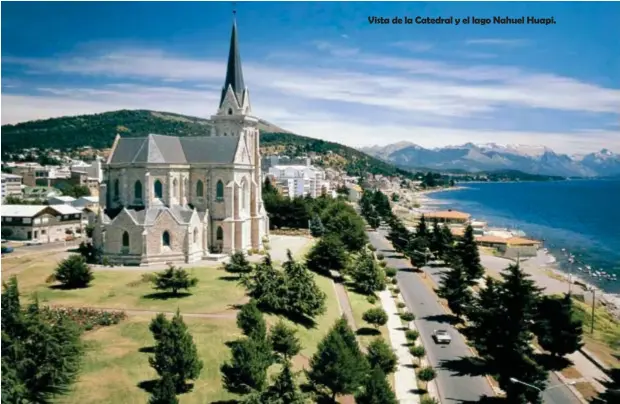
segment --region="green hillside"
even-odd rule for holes
[[[197,136],[209,133],[212,125],[211,120],[164,112],[159,112],[144,110],[120,110],[105,113],[48,119],[2,126],[2,151],[3,159],[10,154],[28,148],[71,150],[85,146],[101,149],[110,148],[117,133],[124,137],[140,137],[150,133],[179,136]],[[328,166],[337,166],[354,175],[364,172],[369,172],[375,174],[412,176],[409,172],[367,155],[355,149],[339,144],[293,134],[261,119],[259,126],[261,133],[261,145],[264,149],[270,147],[284,151],[288,155],[294,156],[310,152],[314,152],[324,157],[319,163]]]

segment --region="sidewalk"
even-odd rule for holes
[[[397,398],[401,404],[419,404],[421,398],[415,392],[418,388],[412,360],[407,344],[405,333],[395,302],[388,290],[378,292],[382,305],[388,316],[387,328],[392,346],[398,358],[398,366],[394,375],[395,383],[394,387]]]

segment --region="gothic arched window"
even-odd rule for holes
[[[203,197],[204,195],[204,186],[202,181],[200,180],[198,180],[196,184],[196,196],[199,197]]]
[[[129,248],[130,243],[129,236],[128,232],[125,231],[122,236],[122,247],[125,248]]]
[[[117,199],[120,197],[120,184],[118,179],[117,178],[114,182],[114,198]]]
[[[219,226],[216,231],[216,240],[218,241],[222,241],[224,237],[223,232],[223,230],[221,226]]]
[[[193,235],[193,239],[194,243],[197,243],[198,241],[198,229],[196,228],[194,228]]]
[[[228,115],[232,115],[233,113],[232,108],[229,108],[228,111]]]
[[[224,198],[224,185],[222,181],[220,180],[219,179],[216,185],[216,199],[219,200],[223,200]]]
[[[173,181],[173,195],[174,197],[178,197],[178,182],[176,178]]]
[[[140,181],[138,180],[137,180],[134,185],[134,199],[140,201],[138,200],[142,200],[142,185]]]
[[[164,231],[162,235],[162,245],[166,247],[170,247],[170,235],[168,231]]]
[[[247,182],[244,178],[242,182],[241,208],[242,210],[247,211],[249,197],[248,192],[248,187]]]
[[[154,184],[154,193],[156,198],[163,198],[163,186],[160,180],[158,179],[157,179]]]

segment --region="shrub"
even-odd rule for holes
[[[375,247],[371,244],[368,245],[369,250],[373,252],[377,250],[376,247]]]
[[[375,338],[369,345],[367,351],[367,358],[371,367],[379,366],[385,374],[393,373],[396,369],[398,362],[398,358],[389,344],[382,338]]]
[[[420,361],[422,357],[426,354],[425,348],[423,346],[419,345],[415,346],[410,347],[410,351],[411,355],[412,355]]]
[[[381,326],[386,324],[388,319],[387,313],[381,308],[373,308],[366,311],[363,315],[363,320],[377,328]]]
[[[426,395],[422,397],[420,401],[420,404],[439,404],[437,400],[434,398],[427,395]]]
[[[392,284],[395,285],[399,284],[398,283],[398,280],[395,278],[392,279]]]
[[[383,261],[385,257],[384,254],[380,253],[376,255],[377,259],[381,261],[382,259]]]
[[[87,287],[94,278],[92,271],[83,256],[79,255],[71,255],[59,264],[55,271],[55,279],[67,288],[80,288]]]
[[[401,319],[405,321],[413,321],[415,318],[414,314],[410,312],[405,312],[400,314]]]
[[[368,297],[367,295],[367,300],[369,303],[374,305],[377,301],[377,297],[373,295],[369,295]]]
[[[162,272],[157,273],[153,283],[156,290],[171,291],[173,295],[177,295],[180,290],[186,290],[197,285],[198,279],[190,276],[190,274],[184,269],[175,267],[171,264],[169,268]]]
[[[400,293],[400,289],[397,287],[393,287],[392,290],[394,294],[398,294]]]
[[[380,261],[379,264],[380,267],[385,268],[387,265],[388,264],[384,261]]]
[[[385,272],[386,276],[391,277],[392,277],[396,276],[397,272],[398,271],[394,268],[390,268],[392,267],[388,268],[385,268]]]
[[[406,307],[406,304],[402,302],[398,302],[397,305],[397,307],[401,309]]]
[[[425,367],[418,371],[417,374],[418,379],[422,381],[427,383],[433,380],[436,376],[436,371],[431,367]]]
[[[407,330],[405,333],[405,335],[408,341],[413,342],[417,340],[419,336],[419,332],[416,330]]]

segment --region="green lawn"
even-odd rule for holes
[[[148,357],[152,354],[140,352],[141,348],[153,346],[153,340],[148,328],[151,316],[134,316],[117,325],[103,328],[86,333],[84,339],[88,348],[80,376],[71,393],[59,399],[58,403],[68,404],[97,403],[145,403],[150,395],[137,385],[143,382],[156,379],[158,374],[148,365]],[[219,367],[229,356],[229,350],[223,343],[238,337],[239,333],[234,319],[212,319],[184,318],[193,337],[200,356],[204,363],[204,367],[192,391],[179,397],[182,404],[209,403],[213,401],[230,399],[235,397],[222,389]]]
[[[208,313],[228,310],[230,306],[244,301],[244,290],[238,286],[236,281],[229,280],[228,274],[221,269],[213,267],[190,268],[189,272],[199,280],[197,286],[191,289],[191,295],[182,297],[162,299],[161,294],[154,290],[151,283],[143,279],[143,275],[152,273],[152,270],[100,271],[94,272],[95,278],[89,287],[83,289],[65,290],[54,288],[54,285],[45,283],[46,278],[53,273],[53,265],[42,265],[26,269],[17,275],[21,293],[26,296],[36,293],[40,301],[45,304],[51,304],[73,306],[85,306],[120,309],[133,309],[173,311],[179,308],[181,312],[190,313]]]
[[[367,323],[362,319],[363,313],[372,308],[381,307],[381,300],[377,297],[376,303],[372,304],[369,302],[367,296],[361,294],[349,287],[347,287],[347,292],[351,306],[355,322],[358,329],[365,328],[373,329],[374,327]],[[358,340],[362,347],[366,348],[374,338],[380,335],[364,335],[358,335]],[[380,334],[386,341],[389,345],[390,342],[386,326],[379,327]]]
[[[612,367],[620,367],[620,321],[616,320],[604,307],[596,307],[594,315],[594,334],[591,333],[591,322],[592,318],[591,305],[576,299],[573,300],[575,311],[575,317],[583,321],[583,335],[586,348],[596,355],[600,359]]]

